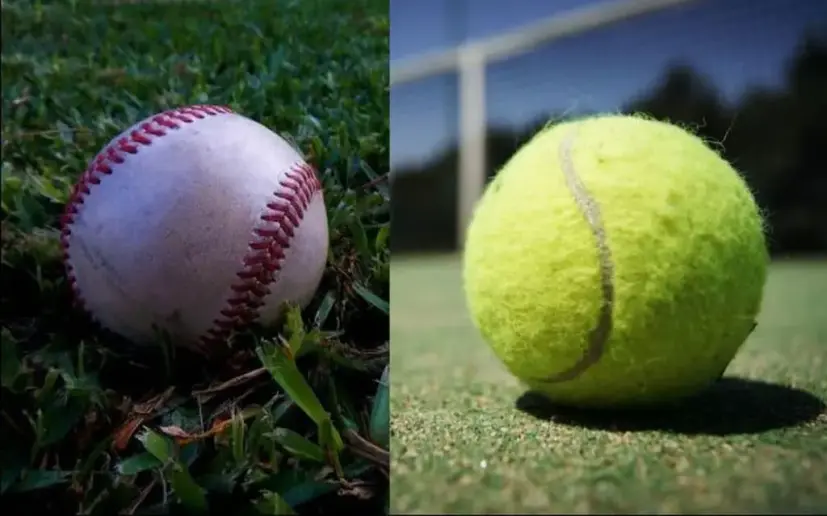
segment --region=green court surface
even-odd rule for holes
[[[473,327],[466,311],[461,282],[461,264],[458,256],[393,258],[391,282],[391,328],[393,372],[391,376],[392,485],[391,510],[395,513],[744,513],[811,514],[827,512],[827,324],[827,261],[821,260],[773,263],[757,328],[716,387],[675,411],[636,415],[553,412],[525,394],[525,389],[505,371]]]

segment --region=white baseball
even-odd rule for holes
[[[328,224],[321,186],[313,170],[290,144],[263,125],[219,106],[191,106],[160,113],[141,121],[117,136],[97,155],[74,188],[63,217],[61,238],[67,275],[77,299],[101,325],[139,344],[152,341],[156,327],[169,333],[176,344],[200,349],[225,339],[232,330],[252,322],[273,323],[281,318],[285,301],[307,306],[320,284],[328,251]]]

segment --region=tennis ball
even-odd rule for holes
[[[744,181],[730,165],[700,139],[677,126],[636,116],[604,115],[546,127],[516,153],[491,182],[476,207],[467,232],[463,261],[464,290],[472,319],[497,356],[514,376],[558,404],[585,407],[647,406],[676,401],[704,389],[719,378],[754,327],[761,302],[768,261],[761,214]]]

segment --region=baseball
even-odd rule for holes
[[[93,160],[72,191],[62,219],[61,239],[67,276],[78,302],[104,327],[138,344],[151,343],[157,329],[167,332],[175,344],[202,350],[229,337],[230,332],[253,322],[274,323],[280,319],[286,302],[307,306],[321,281],[328,250],[328,224],[321,186],[314,170],[289,143],[267,128],[222,106],[197,105],[166,111],[144,119],[114,138]]]

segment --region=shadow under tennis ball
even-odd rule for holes
[[[782,385],[734,377],[724,377],[700,394],[665,408],[641,410],[593,410],[577,409],[554,404],[540,394],[529,390],[515,401],[517,409],[537,418],[571,426],[616,431],[644,431],[659,430],[677,434],[714,435],[748,434],[789,427],[815,420],[827,407],[824,401],[806,391]]]

